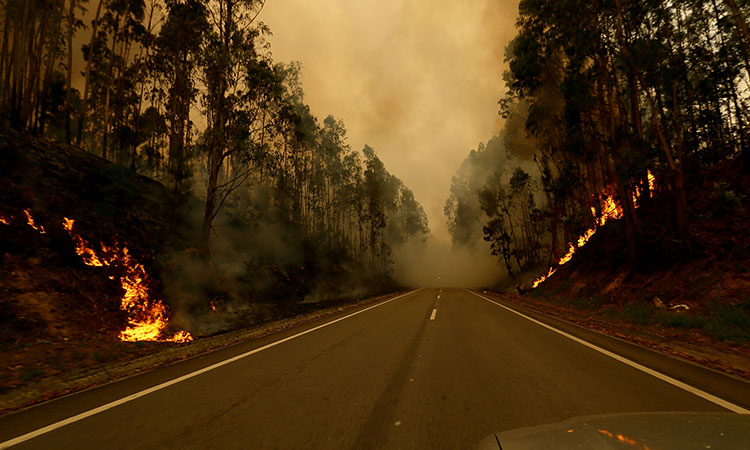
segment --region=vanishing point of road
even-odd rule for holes
[[[750,383],[569,324],[472,291],[460,289],[419,289],[290,329],[43,404],[0,418],[0,448],[42,449],[471,449],[492,432],[559,421],[575,416],[624,412],[677,411],[750,412]]]

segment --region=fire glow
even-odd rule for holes
[[[143,265],[133,260],[126,246],[121,246],[116,243],[112,246],[101,245],[101,250],[98,254],[81,236],[73,231],[74,223],[73,219],[63,218],[63,226],[74,241],[76,253],[82,258],[86,265],[100,267],[115,267],[120,269],[124,272],[120,277],[120,284],[124,291],[120,307],[129,314],[127,328],[120,333],[120,339],[124,341],[142,341],[146,340],[155,341],[188,342],[192,340],[190,333],[185,331],[180,331],[173,336],[168,338],[162,336],[168,321],[168,312],[162,301],[149,298],[148,287],[151,281]]]
[[[101,244],[101,251],[97,253],[81,236],[73,231],[75,220],[63,218],[63,227],[72,239],[74,243],[76,252],[86,265],[97,267],[110,267],[122,272],[119,280],[124,292],[120,305],[121,309],[128,313],[128,327],[120,333],[119,338],[124,341],[166,341],[180,343],[193,341],[192,335],[185,331],[180,331],[170,337],[164,337],[163,333],[167,326],[169,313],[165,305],[159,300],[151,299],[148,292],[151,281],[143,265],[135,261],[126,247],[115,243],[112,247]],[[27,225],[42,234],[46,234],[44,227],[35,223],[30,211],[27,209],[23,211],[27,220]],[[11,224],[13,217],[0,216],[0,224],[7,225]],[[115,279],[111,273],[108,278]]]
[[[569,243],[568,252],[554,265],[549,269],[548,273],[538,278],[532,285],[532,289],[538,286],[554,274],[563,265],[569,262],[573,257],[577,250],[587,244],[591,237],[595,234],[599,227],[603,226],[610,220],[617,220],[622,218],[623,212],[622,206],[617,203],[614,199],[614,193],[605,190],[601,195],[600,205],[601,211],[601,216],[597,217],[596,210],[593,206],[591,210],[594,220],[594,225],[588,229],[574,242]],[[649,170],[647,175],[649,196],[652,197],[656,186],[655,177]],[[633,203],[635,208],[639,207],[639,201],[643,191],[640,186],[636,186],[633,193]]]
[[[42,234],[46,234],[46,232],[43,226],[37,226],[34,221],[29,210],[25,208],[24,213],[27,219],[27,223],[28,225]]]

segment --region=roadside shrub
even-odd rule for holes
[[[638,302],[627,305],[624,309],[623,314],[624,318],[640,325],[650,325],[656,322],[658,318],[655,309],[649,304]]]
[[[660,321],[663,325],[678,328],[691,328],[700,329],[704,327],[706,322],[706,317],[696,316],[685,313],[666,312],[661,314]]]
[[[537,298],[544,297],[545,295],[545,293],[543,289],[541,288],[534,288],[536,289],[532,289],[529,293],[529,296],[533,298]]]
[[[725,305],[721,307],[707,319],[704,328],[705,331],[721,340],[731,341],[739,343],[750,342],[750,302],[746,299],[738,305]]]

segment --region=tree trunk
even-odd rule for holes
[[[65,135],[66,141],[69,145],[71,142],[71,112],[72,90],[72,53],[73,55],[74,9],[76,0],[69,0],[70,4],[68,14],[67,59],[67,67],[66,94],[64,111],[65,109]]]
[[[212,221],[216,212],[216,197],[219,171],[221,167],[221,162],[219,158],[220,149],[209,149],[209,176],[207,188],[206,204],[204,213],[204,217],[201,230],[200,247],[200,254],[208,259],[210,256],[210,236]]]
[[[114,22],[117,24],[113,33],[112,40],[112,45],[110,51],[110,58],[106,85],[104,117],[103,118],[104,122],[102,142],[102,158],[107,159],[108,144],[109,126],[110,113],[109,109],[110,105],[110,96],[112,81],[114,76],[115,54],[118,37],[120,18],[119,12]]]
[[[750,35],[747,23],[735,0],[725,0],[725,2],[729,7],[732,13],[733,19],[734,19],[736,32],[740,41],[745,64],[748,77],[750,74]]]
[[[84,92],[81,104],[81,109],[78,120],[77,134],[76,141],[76,145],[81,146],[82,133],[87,112],[87,106],[91,67],[91,63],[93,56],[93,46],[96,36],[101,11],[104,0],[99,0],[94,19],[92,23],[92,36],[89,45],[89,57],[87,61],[85,73],[86,73],[85,77]]]

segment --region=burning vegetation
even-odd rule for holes
[[[606,189],[601,195],[601,215],[598,217],[595,207],[591,207],[591,211],[595,222],[593,226],[588,229],[574,242],[569,243],[567,253],[555,264],[550,268],[547,274],[543,275],[534,281],[532,288],[535,288],[557,272],[558,268],[572,260],[573,256],[577,250],[587,244],[593,235],[610,220],[618,220],[622,218],[623,214],[623,210],[622,205],[615,200],[615,196],[611,189]],[[637,186],[633,192],[632,202],[635,208],[639,207],[639,201],[643,191],[643,187]],[[651,198],[656,187],[655,176],[648,170],[648,184],[647,188]]]
[[[169,318],[169,311],[162,301],[152,298],[149,294],[150,287],[153,283],[143,265],[133,258],[127,247],[116,242],[111,246],[100,244],[98,251],[78,234],[74,230],[74,219],[64,218],[62,225],[73,241],[76,253],[80,256],[85,264],[94,267],[105,267],[110,269],[109,278],[115,279],[115,274],[119,274],[119,282],[124,292],[119,307],[128,314],[128,327],[119,334],[121,341],[165,341],[181,343],[192,341],[191,333],[182,330],[171,336],[165,336]],[[46,234],[44,227],[36,224],[29,209],[25,209],[24,213],[27,225],[42,234]],[[13,222],[13,216],[0,216],[0,224],[9,225]]]
[[[111,267],[120,269],[123,273],[120,277],[120,282],[124,292],[121,302],[121,308],[129,314],[128,327],[120,333],[120,339],[124,341],[132,341],[155,340],[177,342],[188,342],[192,340],[191,333],[181,330],[171,337],[164,337],[163,333],[167,326],[169,314],[165,306],[160,300],[151,298],[149,294],[149,287],[152,283],[142,264],[135,261],[130,254],[127,248],[116,243],[112,246],[101,245],[101,250],[98,255],[90,245],[78,234],[73,231],[74,223],[73,219],[63,218],[63,226],[74,241],[76,253],[82,258],[86,265],[100,267]]]

